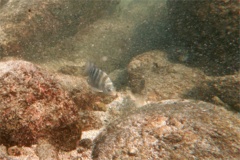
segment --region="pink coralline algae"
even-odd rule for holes
[[[15,61],[0,62],[0,144],[2,143],[8,146],[15,145],[23,145],[28,146],[32,144],[37,143],[40,138],[45,138],[55,145],[63,149],[68,150],[74,148],[76,142],[80,137],[81,132],[77,123],[78,117],[77,107],[71,99],[68,94],[58,83],[51,74],[31,63],[19,60]]]

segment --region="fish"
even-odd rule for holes
[[[107,95],[116,95],[116,91],[114,86],[113,83],[109,77],[105,72],[98,68],[91,62],[87,62],[86,65],[84,73],[88,76],[88,80],[87,80],[89,85],[91,86],[93,90],[97,92],[101,92]]]

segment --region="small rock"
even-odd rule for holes
[[[22,149],[21,148],[16,146],[11,146],[13,147],[8,148],[8,154],[11,156],[18,156],[22,155]]]
[[[138,149],[134,147],[135,148],[130,148],[128,152],[128,155],[131,156],[136,156],[138,152]]]
[[[82,146],[83,148],[90,149],[92,146],[92,140],[90,139],[81,139],[79,143],[79,146]]]
[[[80,122],[81,120],[80,124],[81,122],[81,127],[82,131],[86,131],[94,129],[98,129],[102,127],[103,125],[102,120],[100,118],[104,115],[100,115],[102,114],[98,112],[100,111],[80,111],[79,113],[79,117],[81,117]]]
[[[58,153],[56,148],[48,142],[45,140],[39,140],[38,143],[36,150],[36,154],[37,154],[40,160],[54,160],[59,159],[58,157]]]
[[[0,159],[5,159],[3,158],[7,156],[7,147],[1,144],[0,147]]]

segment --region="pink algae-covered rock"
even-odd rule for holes
[[[77,141],[80,137],[81,132],[77,124],[78,116],[77,107],[71,99],[66,91],[62,89],[53,75],[35,65],[25,61],[19,60],[4,62],[0,62],[0,144],[2,143],[5,145],[10,146],[14,145],[27,146],[34,144],[41,138],[45,138],[58,147],[65,150],[73,149],[75,146]]]

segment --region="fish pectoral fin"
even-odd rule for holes
[[[95,92],[103,92],[103,91],[94,87],[91,87],[91,89]]]

